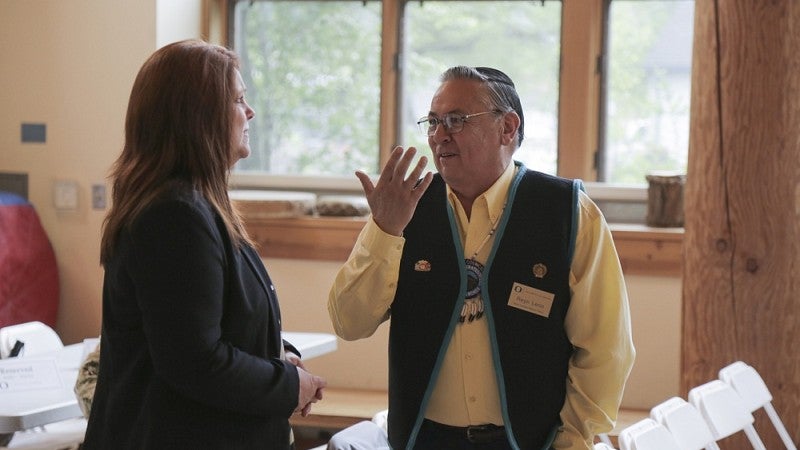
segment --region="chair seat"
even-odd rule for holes
[[[620,432],[619,441],[621,450],[682,450],[675,438],[667,428],[650,418],[646,418],[624,429]]]
[[[704,448],[718,448],[711,431],[699,411],[691,404],[679,397],[673,397],[651,408],[651,417],[666,427],[672,434],[683,450],[698,450]]]
[[[741,398],[745,407],[752,413],[761,408],[764,409],[784,444],[787,450],[798,450],[780,418],[771,403],[772,396],[765,382],[755,368],[741,361],[737,361],[719,370],[719,378],[732,387]]]
[[[36,321],[7,326],[0,329],[0,358],[7,358],[18,341],[24,344],[23,351],[25,356],[32,356],[38,354],[53,352],[63,348],[63,344],[60,338],[51,327],[41,322]]]
[[[740,431],[744,431],[754,448],[765,449],[764,445],[758,436],[753,426],[754,419],[750,411],[746,409],[740,396],[726,383],[720,380],[713,380],[704,384],[691,389],[689,393],[689,402],[695,406],[707,422],[715,440],[720,440]]]
[[[6,447],[0,447],[1,450],[77,450],[83,442],[87,424],[86,418],[77,418],[49,424],[30,430],[16,432]]]

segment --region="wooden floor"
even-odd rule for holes
[[[295,436],[295,450],[307,450],[314,449],[322,445],[326,445],[330,437],[330,436],[321,435],[317,437],[308,436],[302,435],[304,436]]]

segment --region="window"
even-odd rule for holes
[[[525,120],[525,138],[514,156],[533,169],[555,174],[557,157],[557,116],[561,21],[561,3],[553,1],[543,3],[512,1],[426,1],[406,3],[402,66],[403,82],[402,102],[403,144],[426,150],[425,154],[430,155],[427,138],[419,132],[415,122],[429,112],[431,99],[438,84],[438,76],[448,68],[457,65],[495,67],[507,73],[514,81],[521,98]]]
[[[415,120],[426,114],[441,72],[455,64],[495,66],[508,73],[517,85],[525,110],[526,138],[516,156],[531,168],[564,176],[614,183],[634,183],[643,188],[646,173],[657,170],[685,170],[687,152],[693,0],[231,0],[214,0],[228,6],[228,42],[241,54],[249,101],[257,113],[251,124],[252,156],[238,164],[233,177],[237,185],[282,188],[360,192],[360,185],[351,173],[358,168],[377,175],[382,161],[394,145],[415,146],[429,156],[426,138],[416,129]],[[604,52],[602,72],[596,62]],[[294,180],[283,184],[282,176]]]
[[[381,2],[329,1],[244,1],[234,4],[234,45],[242,59],[242,75],[246,86],[248,101],[256,112],[250,127],[251,156],[238,164],[236,170],[299,175],[351,175],[354,169],[361,168],[376,172],[378,167],[378,127],[380,86]]]
[[[379,173],[380,133],[397,135],[390,145],[416,146],[423,154],[430,154],[426,137],[419,133],[415,121],[426,114],[440,74],[449,67],[457,64],[492,66],[507,72],[515,81],[522,97],[526,120],[526,138],[516,156],[530,167],[555,174],[557,150],[557,117],[561,8],[561,2],[427,0],[419,2],[329,0],[303,1],[233,1],[231,42],[242,58],[248,101],[257,113],[250,129],[252,156],[236,165],[237,173],[264,172],[274,175],[352,176],[354,168]],[[404,37],[397,49],[398,90],[392,93],[399,115],[391,130],[381,129],[380,122],[381,106],[381,43],[388,32],[382,28],[382,8],[401,6],[394,28]],[[515,49],[510,56],[504,49]]]
[[[609,5],[607,50],[605,120],[603,147],[604,154],[600,159],[599,180],[616,183],[643,183],[649,171],[672,171],[685,174],[688,151],[689,114],[694,0],[670,0],[650,1],[612,0]]]

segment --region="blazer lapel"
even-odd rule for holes
[[[243,246],[241,250],[242,254],[264,290],[266,294],[270,317],[272,318],[268,323],[268,343],[274,345],[272,348],[280,355],[283,347],[283,341],[281,333],[282,329],[280,311],[277,300],[277,295],[274,290],[274,287],[258,254],[250,246]]]
[[[262,287],[271,299],[273,295],[267,281],[267,275],[262,262],[255,252],[248,246],[242,246],[241,252],[244,256],[253,273],[255,273]]]

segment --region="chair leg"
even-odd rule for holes
[[[743,430],[750,441],[754,449],[759,450],[766,450],[765,446],[758,435],[755,429],[752,425],[748,425]]]
[[[797,449],[777,413],[771,403],[765,403],[764,408],[782,440],[784,444],[788,450],[797,450]]]

